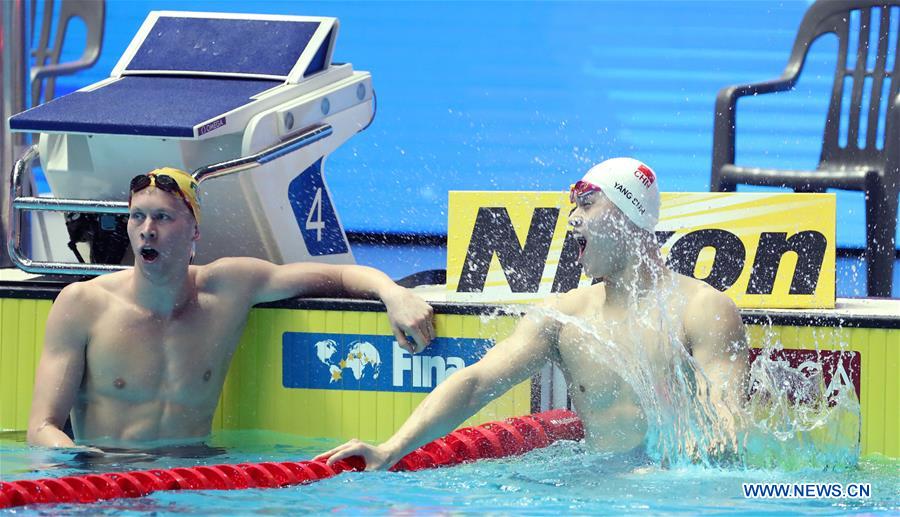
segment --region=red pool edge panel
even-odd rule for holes
[[[330,466],[321,461],[247,463],[233,465],[228,464],[112,473],[0,482],[0,509],[32,504],[87,503],[109,499],[142,497],[156,491],[173,490],[230,490],[252,488],[274,488],[309,483],[334,476],[343,472],[364,470],[365,464],[361,457],[352,457]],[[411,471],[449,466],[481,459],[498,458],[522,454],[534,449],[545,447],[558,440],[581,440],[584,436],[583,424],[573,412],[565,410],[551,411],[459,429],[412,452],[400,460],[391,471]]]

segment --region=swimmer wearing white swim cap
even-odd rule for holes
[[[616,271],[623,269],[633,253],[651,260],[660,253],[653,232],[659,219],[660,195],[656,174],[647,164],[632,158],[612,158],[592,167],[570,190],[570,202],[575,205],[569,219],[573,234],[579,244],[579,261],[590,278],[605,279]]]
[[[600,453],[642,453],[658,463],[708,461],[734,457],[745,426],[742,406],[747,389],[748,351],[743,324],[732,299],[701,281],[681,275],[666,267],[653,232],[659,218],[660,201],[658,177],[652,168],[633,158],[613,158],[591,168],[570,190],[573,208],[569,219],[572,233],[580,244],[579,262],[596,283],[551,297],[521,320],[513,333],[490,350],[481,360],[452,375],[436,387],[392,437],[377,447],[355,440],[321,454],[331,462],[353,456],[363,456],[368,470],[388,468],[412,450],[448,433],[496,397],[532,376],[551,360],[564,372],[570,399],[584,424],[587,445]]]
[[[637,226],[651,232],[653,231],[659,219],[660,195],[655,172],[647,165],[633,158],[612,158],[592,167],[571,189],[570,202],[575,202],[575,196],[594,191],[600,191],[628,217]]]

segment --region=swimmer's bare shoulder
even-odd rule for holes
[[[191,266],[190,270],[199,293],[205,293],[221,296],[227,296],[234,300],[240,300],[250,305],[301,294],[302,290],[293,285],[282,276],[277,275],[278,271],[292,270],[301,272],[291,276],[290,280],[298,280],[302,284],[307,277],[302,272],[313,272],[318,268],[326,268],[332,266],[322,264],[304,263],[297,263],[286,266],[279,266],[268,261],[251,257],[224,257],[202,266]]]
[[[250,294],[261,281],[263,276],[275,265],[265,260],[249,257],[223,257],[205,265],[198,266],[190,265],[190,270],[194,277],[197,289],[202,292],[227,292],[231,294],[245,293]]]
[[[683,275],[679,275],[679,289],[686,300],[685,309],[683,316],[686,331],[699,331],[710,327],[724,329],[728,327],[741,327],[739,312],[733,300],[727,295],[703,281],[688,277]]]
[[[557,316],[561,315],[575,317],[582,317],[588,311],[594,310],[594,304],[602,302],[606,294],[602,283],[590,286],[581,287],[562,293],[553,294],[545,298],[532,309],[527,312],[528,317],[522,321],[532,323],[532,325],[520,325],[519,328],[534,326],[533,337],[538,337],[548,345],[551,352],[555,354],[563,324]]]
[[[699,280],[682,276],[679,281],[687,302],[683,314],[683,324],[689,350],[707,378],[709,388],[708,395],[723,424],[730,434],[732,442],[736,444],[737,431],[746,425],[738,408],[744,405],[749,387],[749,349],[745,328],[736,305],[726,294]]]
[[[597,304],[602,304],[605,299],[605,287],[603,283],[598,283],[593,285],[580,287],[571,290],[565,293],[551,296],[544,300],[545,306],[555,309],[564,314],[572,316],[578,316],[594,309]]]
[[[218,259],[206,264],[188,266],[187,282],[202,306],[214,305],[224,307],[240,308],[239,310],[248,309],[253,305],[252,292],[252,267],[247,267],[247,262],[259,260],[246,257],[228,257]]]
[[[121,271],[70,284],[63,288],[54,302],[54,307],[58,306],[57,311],[66,313],[68,325],[86,324],[91,322],[106,309],[113,299],[123,296],[125,288],[131,271]]]
[[[191,265],[189,269],[199,289],[203,290],[232,285],[238,285],[246,280],[247,261],[252,259],[245,257],[227,257],[217,259],[205,265]]]
[[[75,347],[83,350],[90,338],[95,324],[107,311],[112,304],[125,301],[125,280],[131,271],[120,271],[88,280],[69,284],[62,289],[52,305],[47,322],[45,337],[45,353],[54,348],[64,347],[69,348]]]
[[[97,305],[102,301],[104,288],[97,278],[86,281],[70,283],[64,287],[54,301],[51,311],[51,317],[54,313],[66,319],[60,320],[48,319],[48,324],[65,322],[69,325],[85,324],[85,319],[79,316],[90,314],[101,308]]]

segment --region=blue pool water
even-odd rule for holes
[[[90,505],[34,506],[15,510],[16,514],[133,515],[151,513],[158,515],[193,514],[211,515],[288,514],[306,513],[373,514],[395,513],[428,514],[620,514],[714,512],[718,513],[889,514],[900,512],[900,461],[877,457],[865,459],[855,468],[835,471],[803,470],[791,472],[693,467],[666,469],[645,465],[636,459],[584,452],[581,443],[563,442],[521,457],[488,461],[414,473],[351,473],[304,486],[262,490],[159,492],[143,498],[108,501]],[[223,454],[203,459],[162,458],[94,467],[98,471],[131,470],[226,463],[305,460],[335,442],[259,431],[235,431],[216,434],[210,444],[226,448]],[[49,453],[26,447],[21,436],[0,440],[0,477],[4,480],[70,475],[93,471],[89,467],[74,465],[71,454]],[[870,499],[752,500],[743,497],[742,482],[871,483]]]

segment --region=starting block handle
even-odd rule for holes
[[[333,131],[332,126],[328,124],[316,124],[303,131],[299,135],[252,155],[201,167],[193,171],[192,175],[199,184],[206,180],[239,172],[265,164],[280,157],[319,141],[331,135]]]

